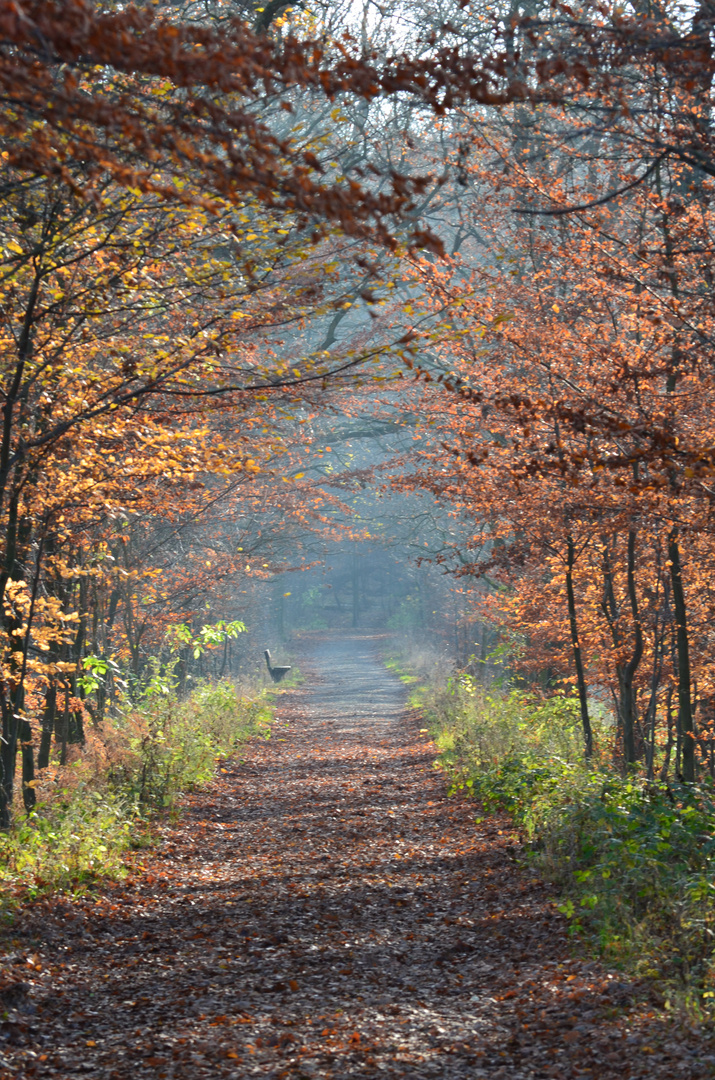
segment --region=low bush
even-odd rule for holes
[[[6,902],[13,896],[76,890],[100,876],[119,877],[123,872],[123,855],[133,844],[133,839],[142,822],[136,807],[122,795],[88,789],[82,782],[57,791],[53,799],[43,804],[27,818],[19,819],[10,831],[0,834],[0,885]]]
[[[178,699],[171,680],[158,670],[136,701],[126,702],[113,718],[88,733],[87,742],[75,760],[64,766],[54,764],[42,771],[36,784],[37,808],[25,817],[19,804],[12,830],[0,835],[0,890],[6,900],[23,895],[80,889],[100,876],[122,876],[126,850],[146,844],[148,823],[155,812],[173,808],[181,794],[212,779],[219,758],[232,754],[240,744],[255,735],[269,737],[273,713],[271,692],[263,690],[242,695],[232,681],[203,682],[185,700]]]
[[[475,795],[485,807],[505,809],[525,834],[527,858],[560,889],[559,907],[569,918],[573,933],[586,937],[602,955],[636,975],[659,982],[665,1000],[682,1002],[699,1012],[708,1011],[715,998],[715,794],[712,785],[665,784],[620,774],[604,762],[584,763],[576,702],[562,697],[540,704],[521,692],[486,691],[467,675],[451,678],[445,688],[422,692],[422,708],[440,753],[436,763],[447,774],[451,791]],[[609,731],[599,732],[604,742]]]
[[[272,715],[270,703],[265,693],[252,697],[240,696],[233,681],[224,680],[217,683],[202,683],[186,700],[179,700],[174,693],[147,693],[139,705],[126,708],[115,721],[115,727],[123,736],[121,740],[128,753],[111,768],[109,776],[113,784],[142,806],[160,808],[172,805],[180,793],[208,781],[214,773],[217,758],[232,753],[238,745],[254,734],[269,734]]]

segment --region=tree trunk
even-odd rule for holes
[[[0,707],[2,711],[2,742],[0,746],[0,828],[8,829],[11,823],[13,795],[17,750],[17,721],[12,699],[4,688],[0,694]]]
[[[65,682],[64,691],[64,706],[62,712],[56,716],[55,725],[55,736],[56,740],[60,745],[60,765],[64,766],[67,762],[67,758],[69,726],[69,686]]]
[[[678,695],[678,732],[682,757],[682,775],[685,782],[691,783],[695,781],[695,735],[691,697],[691,673],[689,655],[689,643],[685,600],[677,528],[673,528],[668,537],[668,553],[676,628],[677,683]]]
[[[569,617],[572,645],[576,670],[581,716],[584,738],[584,752],[587,760],[593,755],[593,735],[588,710],[587,693],[580,642],[578,638],[578,629],[575,600],[573,585],[573,570],[575,559],[575,551],[573,538],[569,535],[567,539],[567,565],[566,580]]]
[[[666,711],[668,734],[664,754],[664,758],[659,777],[661,781],[665,782],[667,781],[670,764],[670,759],[674,742],[673,734],[674,728],[672,713],[672,705],[673,687],[669,686],[666,693]]]
[[[38,769],[46,768],[49,764],[52,736],[54,727],[57,699],[57,686],[53,684],[46,690],[45,701],[45,707],[43,712],[41,736],[37,765]]]
[[[20,734],[22,761],[22,793],[25,810],[29,813],[33,810],[36,804],[36,795],[34,787],[35,776],[34,755],[32,732],[29,721],[23,717]]]
[[[624,757],[627,765],[634,765],[637,759],[635,737],[635,726],[636,706],[633,680],[643,654],[643,641],[635,583],[635,530],[631,529],[628,534],[627,555],[627,583],[629,599],[633,616],[635,640],[633,653],[629,662],[623,666],[622,682],[621,686],[622,694]]]
[[[662,674],[662,640],[658,640],[656,624],[655,644],[649,701],[646,713],[646,752],[647,778],[651,780],[655,777],[654,767],[656,743],[657,709],[657,696]]]

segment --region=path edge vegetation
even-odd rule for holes
[[[29,814],[17,813],[9,830],[0,834],[0,914],[11,922],[18,906],[41,896],[85,893],[103,880],[127,878],[138,851],[152,847],[157,841],[159,824],[180,817],[182,797],[211,783],[249,739],[270,739],[275,721],[275,699],[302,680],[296,667],[281,688],[260,686],[256,681],[241,682],[230,678],[197,680],[190,693],[180,694],[170,666],[157,661],[152,666],[153,675],[142,689],[89,734],[85,745],[67,765],[50,764],[37,783],[37,804]]]
[[[698,784],[659,781],[619,771],[603,753],[584,760],[578,696],[559,696],[546,700],[504,681],[487,686],[467,670],[444,675],[411,664],[409,651],[397,648],[385,656],[385,664],[409,687],[409,702],[438,751],[433,767],[443,772],[449,796],[475,799],[475,825],[491,812],[507,812],[522,838],[519,861],[554,886],[554,902],[567,919],[574,945],[638,980],[653,1002],[665,1009],[711,1025],[715,1019],[715,788],[709,776]],[[606,718],[595,720],[596,747],[610,735]]]

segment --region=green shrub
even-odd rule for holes
[[[126,850],[146,842],[147,823],[156,811],[174,806],[180,794],[212,779],[219,758],[233,753],[238,745],[255,735],[269,736],[272,714],[270,691],[241,697],[233,681],[201,682],[187,699],[178,700],[170,673],[157,667],[145,690],[134,703],[127,703],[115,719],[106,721],[101,730],[89,730],[86,747],[73,763],[63,767],[54,764],[42,772],[36,786],[38,806],[28,818],[18,812],[13,828],[0,836],[0,890],[6,897],[78,889],[100,876],[121,877]]]
[[[123,873],[123,853],[132,846],[133,837],[140,824],[137,808],[120,795],[89,790],[82,784],[69,791],[59,792],[53,803],[42,805],[28,817],[18,822],[9,832],[0,834],[0,884],[7,890],[33,895],[45,891],[65,891],[75,889],[101,876],[118,877]]]
[[[251,699],[240,697],[234,684],[228,679],[214,684],[206,682],[199,685],[187,700],[180,701],[174,692],[147,695],[138,706],[131,706],[118,721],[129,733],[128,744],[134,755],[120,780],[120,787],[138,799],[140,804],[158,807],[171,806],[180,793],[207,782],[213,775],[218,757],[227,755],[254,733],[270,731],[271,709],[264,695]]]
[[[715,795],[712,785],[667,785],[617,773],[605,763],[584,764],[576,703],[563,697],[539,704],[520,692],[488,693],[468,676],[456,676],[443,690],[425,691],[423,707],[440,754],[436,764],[447,772],[452,793],[460,791],[477,796],[487,808],[505,809],[526,835],[528,857],[562,892],[560,908],[570,919],[572,931],[587,937],[601,954],[637,975],[662,982],[665,998],[684,1000],[700,1011],[715,998]]]

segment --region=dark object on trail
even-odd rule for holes
[[[277,683],[280,682],[291,669],[291,666],[272,666],[270,653],[267,648],[265,651],[265,656],[269,672],[273,682]]]

